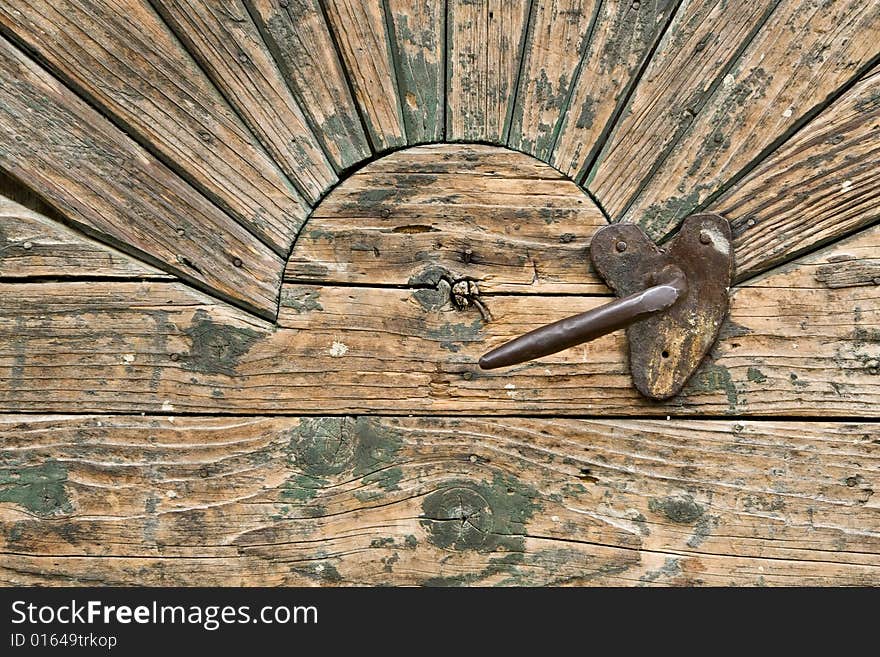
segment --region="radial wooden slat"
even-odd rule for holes
[[[644,180],[658,169],[665,155],[685,131],[724,77],[744,46],[748,44],[780,0],[763,0],[731,6],[724,0],[684,0],[645,70],[620,119],[614,127],[592,170],[586,172],[585,184],[600,196],[603,207],[617,220]],[[582,147],[580,156],[571,170],[577,173],[586,163]],[[576,149],[576,145],[563,147],[567,131],[560,138],[560,153]],[[561,163],[565,164],[570,160],[567,156]]]
[[[503,143],[507,138],[521,61],[522,48],[531,1],[509,2],[502,0],[447,0],[447,138],[451,141],[483,141]]]
[[[876,424],[861,422],[653,420],[569,420],[556,418],[380,417],[183,417],[0,415],[0,582],[4,585],[454,585],[877,585],[880,520],[873,496],[880,479]]]
[[[590,187],[613,217],[639,222],[655,238],[667,233],[685,216],[720,190],[721,186],[761,158],[785,136],[823,108],[839,89],[854,79],[880,56],[880,4],[858,0],[839,0],[822,4],[787,0],[780,3],[717,86],[695,117],[687,120],[681,134],[661,156],[642,142],[627,156],[602,159]],[[656,111],[681,116],[686,107],[678,100],[670,105],[660,105],[652,98]]]
[[[63,279],[97,277],[101,278],[172,279],[170,275],[61,225],[52,219],[10,200],[0,196],[0,278],[8,281],[41,278]]]
[[[317,0],[243,0],[249,7],[276,59],[281,65],[300,105],[312,124],[317,137],[323,144],[331,160],[338,169],[347,169],[370,155],[370,146],[350,90],[343,65],[338,56],[326,21]]]
[[[386,21],[384,2],[362,2],[358,0],[321,0],[326,10],[329,22],[345,64],[363,118],[375,150],[382,151],[406,144],[406,135],[402,111],[398,97],[396,76],[391,44]]]
[[[880,70],[875,69],[780,148],[774,152],[710,206],[711,210],[720,212],[732,220],[735,234],[738,278],[743,279],[787,260],[810,248],[834,240],[880,219],[877,200],[880,194]]]
[[[0,5],[0,28],[40,56],[62,79],[67,80],[145,145],[214,201],[231,213],[240,223],[281,254],[286,254],[308,211],[300,195],[237,116],[146,0],[65,0],[61,3],[46,3],[39,0],[1,0]]]
[[[445,81],[445,32],[446,26],[445,3],[422,0],[386,0],[394,37],[392,41],[397,71],[399,92],[408,141],[411,144],[442,141],[444,135]]]
[[[276,254],[193,189],[4,38],[0,39],[0,167],[39,192],[80,228],[135,255],[140,256],[223,298],[231,299],[267,317],[274,316],[283,263]]]
[[[581,180],[588,164],[594,157],[613,124],[615,113],[636,81],[636,76],[680,3],[674,0],[647,0],[640,2],[629,0],[602,0],[596,24],[582,61],[571,84],[570,99],[563,112],[556,117],[558,138],[549,144],[553,154],[540,149],[537,154],[573,179]]]
[[[192,0],[153,0],[154,5],[199,62],[260,141],[309,202],[314,203],[337,179],[334,171],[261,37],[242,0],[226,0],[208,3]]]
[[[553,0],[533,3],[528,32],[522,55],[523,60],[511,126],[509,145],[546,161],[552,148],[556,125],[568,102],[572,83],[577,76],[577,67],[589,39],[599,4],[598,0]]]

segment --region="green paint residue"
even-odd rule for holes
[[[730,411],[735,413],[738,401],[736,386],[727,368],[708,362],[701,367],[688,384],[688,392],[708,392],[725,391]]]
[[[763,383],[767,381],[767,377],[758,369],[753,367],[749,367],[747,371],[747,377],[749,381],[759,383]]]
[[[428,533],[429,542],[438,547],[454,550],[475,550],[486,552],[504,549],[515,552],[524,550],[525,525],[539,507],[537,490],[508,475],[496,474],[492,482],[456,482],[427,496],[423,503],[423,517],[421,523]]]
[[[211,374],[220,374],[233,375],[240,360],[263,334],[251,329],[215,323],[204,310],[198,309],[194,315],[191,326],[183,331],[191,340],[191,348],[183,362],[183,367],[188,370]]]
[[[442,348],[452,352],[456,352],[460,351],[461,343],[482,340],[482,320],[476,319],[470,325],[445,323],[438,328],[434,329],[430,328],[426,329],[426,336],[430,339],[439,341]]]
[[[66,488],[68,472],[64,465],[55,461],[48,461],[43,465],[20,468],[10,468],[0,469],[0,502],[6,502],[18,505],[38,516],[45,517],[72,511]]]

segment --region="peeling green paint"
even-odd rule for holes
[[[763,383],[767,381],[767,377],[758,369],[754,367],[749,367],[747,371],[747,377],[749,381],[757,383]]]
[[[713,363],[705,363],[692,378],[688,384],[687,391],[691,393],[725,391],[730,411],[735,412],[738,401],[736,386],[727,368]]]
[[[422,506],[424,516],[421,523],[428,533],[428,539],[431,544],[445,549],[487,552],[504,549],[514,552],[522,552],[524,548],[525,526],[536,510],[540,509],[538,491],[508,475],[496,474],[491,483],[466,481],[454,482],[426,497]]]
[[[479,571],[449,576],[437,576],[430,578],[423,583],[427,586],[434,587],[462,587],[477,584],[496,575],[506,575],[510,578],[504,583],[525,584],[518,566],[524,563],[524,554],[520,552],[514,552],[497,558],[489,559],[486,566]]]
[[[694,501],[693,497],[689,495],[683,495],[679,496],[670,496],[663,498],[653,498],[649,500],[649,510],[655,513],[661,513],[668,519],[673,522],[680,524],[691,524],[700,519],[704,512],[703,507]]]
[[[237,366],[241,358],[264,334],[251,329],[215,323],[204,310],[198,309],[194,315],[191,326],[182,332],[191,339],[191,349],[182,361],[184,369],[209,374],[218,374],[235,375]]]
[[[454,324],[447,322],[437,328],[427,328],[425,332],[426,337],[433,340],[440,341],[440,348],[453,352],[459,352],[461,347],[460,343],[478,341],[482,340],[482,330],[483,324],[480,319],[476,319],[470,325],[458,323]]]
[[[73,510],[65,487],[69,472],[64,464],[51,460],[41,465],[18,468],[0,468],[0,502],[7,502],[21,506],[37,516],[46,517]]]
[[[319,302],[320,294],[317,290],[311,289],[293,289],[291,290],[284,290],[284,295],[282,301],[282,306],[291,309],[297,314],[301,314],[316,310],[323,311],[323,307]]]

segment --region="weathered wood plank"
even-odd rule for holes
[[[873,423],[436,418],[254,418],[2,416],[0,424],[0,581],[5,585],[195,585],[379,585],[583,585],[880,585],[880,515],[874,493],[880,483],[879,428]]]
[[[274,316],[283,263],[275,253],[193,189],[5,39],[0,38],[0,167],[39,192],[83,231],[148,261],[221,297],[231,299],[267,317]]]
[[[558,138],[549,144],[552,155],[543,147],[538,150],[538,155],[574,179],[581,180],[609,129],[614,114],[635,81],[635,77],[680,3],[678,0],[649,0],[638,2],[630,0],[602,0],[596,24],[576,77],[571,83],[570,100],[561,115],[557,113],[553,120],[558,126]]]
[[[508,136],[527,22],[531,1],[509,2],[502,0],[448,0],[447,9],[447,139],[453,141],[485,141],[504,144]]]
[[[738,184],[722,195],[710,208],[731,218],[735,236],[738,278],[743,279],[765,270],[816,246],[841,237],[880,219],[877,203],[880,185],[880,68],[868,75],[759,165]]]
[[[65,0],[61,3],[45,3],[40,0],[0,1],[0,28],[33,51],[61,77],[82,92],[171,167],[280,254],[286,254],[308,211],[299,194],[240,120],[146,0]]]
[[[847,286],[847,278],[833,275],[839,266],[851,271],[867,253],[875,267],[880,235],[879,226],[733,290],[730,318],[710,356],[681,395],[663,404],[647,403],[631,386],[622,332],[510,370],[483,372],[475,365],[480,354],[515,336],[562,317],[598,306],[608,297],[485,294],[477,297],[492,317],[488,321],[475,306],[456,308],[447,280],[405,288],[357,286],[285,285],[278,328],[271,327],[174,283],[18,284],[0,286],[3,301],[0,325],[0,408],[5,411],[58,412],[74,407],[84,412],[324,413],[419,413],[685,415],[877,416],[880,409],[880,301],[875,284]]]
[[[330,158],[338,169],[347,169],[369,156],[371,152],[369,142],[347,83],[343,66],[339,58],[318,0],[245,0],[276,59],[282,66],[289,84]]]
[[[442,141],[444,136],[446,29],[445,3],[432,0],[386,0],[394,36],[392,45],[397,64],[397,78],[408,144]]]
[[[315,203],[337,180],[336,175],[260,35],[242,0],[225,0],[221,2],[207,3],[190,0],[152,0],[155,6],[236,110],[285,173],[297,186],[309,203]]]
[[[451,281],[478,276],[482,292],[578,293],[607,293],[607,288],[591,269],[588,250],[591,235],[606,223],[602,214],[583,191],[552,168],[528,156],[487,146],[440,145],[406,149],[372,163],[345,181],[316,208],[287,265],[287,281],[384,285],[435,284],[442,276]]]
[[[823,3],[805,3],[799,0],[782,0],[704,106],[685,128],[685,133],[672,145],[662,162],[647,154],[644,144],[639,144],[637,161],[630,160],[624,182],[602,163],[591,188],[604,205],[604,194],[613,187],[615,200],[624,191],[633,193],[625,208],[615,201],[608,210],[614,216],[638,222],[657,238],[674,228],[683,217],[720,190],[722,186],[768,153],[784,136],[815,114],[840,88],[858,77],[880,54],[880,5],[859,0],[839,0]],[[668,113],[671,107],[657,105],[659,110]],[[657,164],[660,169],[649,172],[646,167]],[[682,107],[677,101],[671,109]]]
[[[340,51],[368,132],[375,150],[379,152],[404,145],[406,141],[406,131],[398,91],[391,41],[386,22],[385,1],[362,2],[355,0],[321,0],[327,13],[329,23]]]
[[[736,78],[726,76],[739,55],[781,0],[767,0],[731,5],[721,0],[684,0],[673,19],[609,138],[584,181],[596,195],[614,220],[623,216],[631,200],[651,174],[667,175],[661,167],[666,157],[705,105],[716,88],[725,83],[730,87]]]
[[[88,277],[171,279],[167,273],[131,258],[103,244],[77,233],[46,217],[0,195],[0,279],[22,279],[46,277],[61,278]]]
[[[552,0],[548,2],[533,3],[528,32],[523,49],[522,64],[508,143],[512,147],[547,161],[552,148],[558,119],[566,110],[572,83],[577,77],[577,68],[587,44],[599,4],[598,0]]]

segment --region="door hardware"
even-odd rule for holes
[[[704,213],[687,217],[677,234],[662,248],[655,245],[639,226],[632,224],[612,224],[597,231],[592,240],[590,250],[593,266],[619,299],[589,311],[563,319],[520,336],[485,354],[478,362],[483,370],[514,365],[562,351],[622,328],[627,329],[630,367],[634,385],[644,396],[656,400],[669,399],[681,390],[715,342],[729,307],[729,291],[733,274],[733,255],[731,231],[728,221],[719,215]]]

